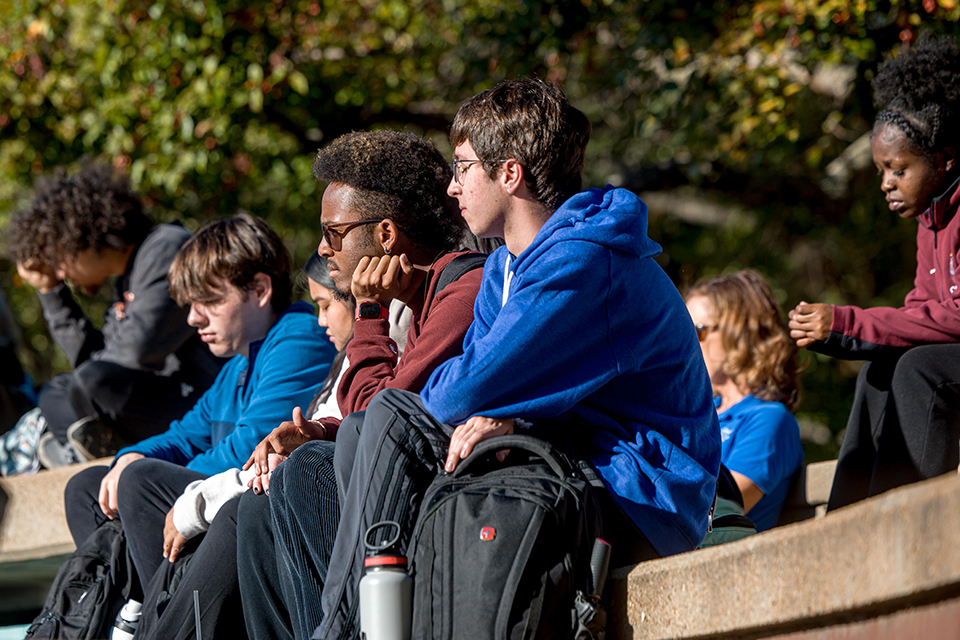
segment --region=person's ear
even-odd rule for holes
[[[375,228],[375,239],[385,254],[390,255],[395,253],[395,246],[399,239],[400,230],[393,220],[388,218],[381,221]]]
[[[525,184],[525,171],[523,166],[515,159],[507,159],[501,166],[500,174],[499,178],[504,187],[511,195],[515,195],[521,186]]]
[[[947,147],[943,150],[944,166],[945,170],[948,174],[953,172],[957,167],[957,151],[952,147]]]
[[[273,284],[269,275],[259,272],[254,275],[251,292],[255,297],[257,302],[257,306],[262,308],[271,304],[273,293]]]

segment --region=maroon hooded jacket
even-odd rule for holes
[[[833,317],[828,340],[810,346],[813,350],[835,356],[868,359],[890,349],[903,349],[923,344],[960,342],[960,217],[957,212],[960,201],[960,178],[943,195],[934,199],[930,208],[918,217],[917,250],[917,269],[913,289],[907,294],[903,308],[877,307],[864,309],[853,306],[833,306]]]

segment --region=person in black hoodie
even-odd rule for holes
[[[212,383],[223,364],[204,346],[186,320],[188,309],[179,307],[168,293],[167,270],[181,246],[192,236],[188,230],[177,224],[152,225],[127,178],[116,175],[108,165],[94,163],[69,178],[63,169],[38,183],[29,205],[14,216],[6,230],[8,249],[22,279],[37,290],[50,333],[75,369],[52,378],[40,391],[39,406],[49,428],[40,445],[41,462],[48,468],[113,454],[122,446],[164,431],[170,422],[181,417]],[[73,288],[92,295],[110,278],[114,278],[113,305],[108,309],[102,329],[97,329],[74,299]]]

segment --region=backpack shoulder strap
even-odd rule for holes
[[[468,272],[478,268],[482,268],[488,256],[487,254],[477,253],[468,253],[455,257],[451,262],[446,265],[440,274],[434,294],[434,298],[447,286],[461,277]]]

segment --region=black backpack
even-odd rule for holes
[[[41,612],[27,631],[26,639],[59,639],[82,640],[108,637],[110,628],[120,610],[129,597],[134,578],[127,568],[133,566],[128,554],[125,538],[119,520],[108,520],[94,531],[63,564],[58,571]]]
[[[591,596],[591,553],[601,528],[599,505],[588,481],[549,443],[526,435],[509,435],[482,441],[452,474],[441,473],[426,491],[408,554],[414,584],[413,639],[602,638],[605,615],[594,615],[592,635],[578,631],[577,600],[599,604],[599,596]],[[493,455],[504,448],[511,451],[502,465]]]

